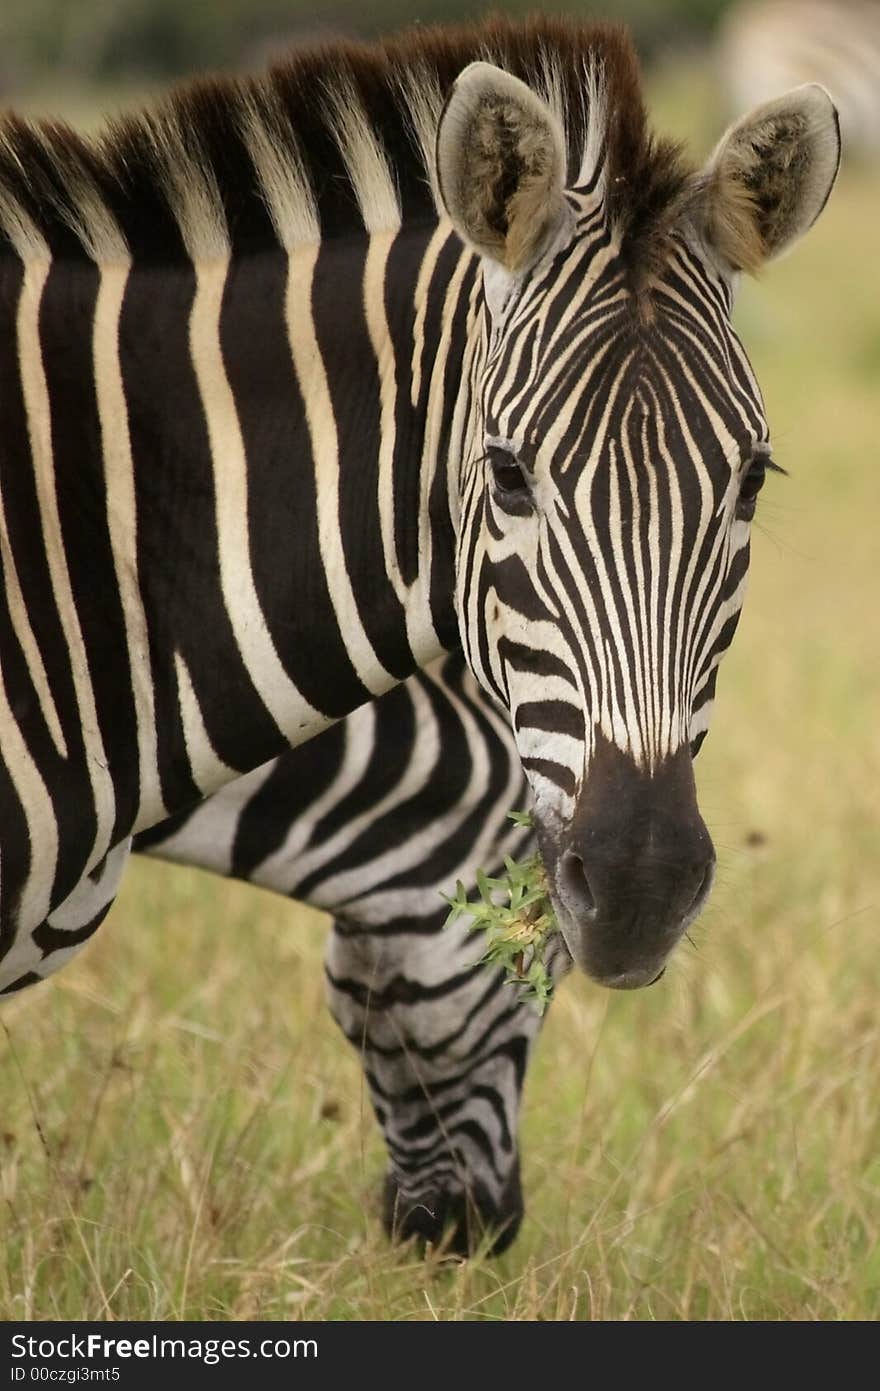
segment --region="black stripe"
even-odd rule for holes
[[[88,262],[55,263],[52,267],[44,290],[40,318],[41,345],[51,412],[55,484],[65,554],[92,685],[101,737],[117,802],[111,844],[128,833],[139,804],[136,719],[124,618],[108,528],[106,491],[92,349],[92,328],[100,278],[97,268]],[[94,821],[82,795],[76,816],[88,823],[93,834]],[[63,856],[73,849],[69,835],[62,831],[58,844]]]
[[[309,809],[328,789],[341,768],[345,749],[345,724],[336,724],[303,747],[304,757],[296,750],[278,760],[272,772],[254,796],[248,799],[238,823],[233,847],[231,873],[237,878],[248,879],[268,857],[281,847],[292,827],[308,814]]]
[[[572,673],[562,660],[552,653],[543,649],[531,648],[515,642],[506,637],[502,637],[498,645],[499,655],[504,665],[516,671],[529,673],[544,678],[557,678],[563,680],[576,689]]]
[[[430,225],[426,228],[405,226],[394,240],[387,257],[384,286],[385,312],[395,356],[395,431],[393,469],[394,536],[397,562],[403,581],[410,586],[420,569],[418,521],[420,508],[421,471],[413,465],[422,455],[427,414],[427,383],[423,377],[419,400],[412,404],[415,332],[415,289],[425,252],[434,228]],[[445,244],[462,251],[457,239],[450,237]],[[429,364],[419,362],[420,371]]]
[[[467,318],[469,298],[477,272],[477,261],[473,256],[463,276],[452,320],[449,351],[443,375],[444,408],[438,451],[438,465],[432,482],[429,506],[432,545],[430,583],[430,603],[433,625],[443,646],[452,650],[460,645],[458,619],[454,601],[456,582],[455,560],[456,534],[449,511],[448,469],[457,470],[462,462],[456,457],[449,457],[453,404],[468,387],[461,374],[461,360],[467,340]],[[444,247],[438,258],[431,284],[425,321],[425,359],[422,365],[423,390],[427,391],[431,381],[432,354],[440,340],[447,287],[451,276],[463,251],[458,238],[452,236]]]
[[[565,734],[573,738],[582,740],[584,736],[583,716],[581,710],[570,703],[556,700],[543,700],[523,703],[516,708],[515,727],[518,732],[525,728],[536,729],[551,733]]]
[[[375,816],[358,836],[349,838],[343,849],[326,864],[311,873],[297,885],[297,894],[307,899],[330,877],[352,870],[405,843],[418,827],[414,815],[427,821],[456,803],[467,780],[467,748],[459,727],[449,720],[447,701],[437,688],[426,683],[423,687],[439,729],[439,750],[434,770],[425,769],[422,784],[412,796],[395,802],[381,817]],[[315,840],[326,839],[380,802],[405,775],[412,758],[416,732],[416,712],[408,692],[403,689],[391,692],[376,707],[376,725],[371,759],[359,785],[332,810],[315,832]]]
[[[381,988],[353,977],[336,977],[328,967],[327,974],[333,988],[347,995],[352,1000],[369,1009],[381,1010],[397,1006],[413,1006],[444,998],[470,983],[486,969],[481,962],[477,962],[436,984],[427,984],[403,974],[398,974],[389,979]]]
[[[537,774],[556,784],[559,788],[569,796],[573,797],[576,791],[575,778],[571,770],[563,765],[551,760],[539,758],[525,757],[522,761],[524,769]]]
[[[0,760],[0,816],[3,828],[3,857],[2,868],[3,878],[0,895],[0,962],[16,942],[21,892],[27,878],[31,862],[31,849],[23,807],[4,761]],[[0,642],[3,652],[7,651],[5,630],[0,625]],[[6,607],[4,603],[1,607],[4,617]]]
[[[508,747],[482,716],[481,705],[462,694],[480,728],[479,735],[488,764],[488,776],[483,779],[478,797],[465,816],[419,863],[389,877],[376,886],[375,892],[393,892],[398,889],[428,888],[444,882],[451,882],[467,859],[479,836],[486,831],[489,817],[497,811],[500,796],[510,777],[511,757]],[[399,810],[401,832],[408,823],[414,830],[430,822],[433,803],[440,802],[436,786],[438,782],[442,785],[445,805],[436,807],[437,812],[463,807],[463,794],[473,769],[474,745],[466,745],[461,755],[457,755],[448,732],[441,728],[441,748],[438,772],[431,785],[432,798],[426,806],[424,797],[415,796]],[[506,816],[511,806],[503,806],[496,835],[500,837],[509,826]],[[485,865],[490,874],[501,871],[502,864]],[[526,798],[524,778],[519,789],[519,804]],[[454,718],[464,737],[459,716],[455,713]]]
[[[294,372],[284,311],[288,269],[287,256],[276,250],[232,264],[224,290],[220,328],[224,365],[236,404],[247,458],[250,559],[257,597],[282,665],[306,701],[330,717],[338,719],[371,697],[352,666],[339,628],[320,555],[314,468],[304,404]],[[279,750],[277,746],[248,765],[252,768]]]
[[[57,610],[44,546],[18,359],[16,317],[23,272],[17,260],[0,259],[0,302],[4,311],[0,332],[0,399],[3,403],[2,474],[3,503],[11,547],[30,626],[43,659],[47,680],[67,746],[67,759],[58,754],[40,710],[33,682],[11,622],[3,591],[0,648],[3,654],[3,678],[15,719],[51,794],[63,850],[58,889],[63,894],[73,887],[76,853],[87,856],[93,843],[95,824],[68,649]],[[18,894],[27,877],[30,853],[23,811],[10,778],[4,778],[0,808],[3,826],[2,919],[11,932]]]
[[[81,944],[91,937],[106,917],[115,900],[115,896],[107,903],[85,924],[79,928],[71,930],[55,928],[46,920],[33,930],[32,935],[35,944],[40,948],[44,960],[55,951],[62,950]]]
[[[407,639],[405,614],[387,575],[382,541],[380,508],[392,507],[392,499],[379,497],[380,387],[378,367],[367,329],[364,308],[364,276],[368,247],[366,242],[323,242],[312,282],[312,309],[319,348],[328,369],[328,385],[337,431],[340,463],[339,526],[351,587],[365,633],[384,668],[399,679],[405,679],[417,665]],[[411,456],[408,461],[408,494],[413,491],[412,476],[418,497],[419,459]],[[410,531],[418,531],[418,507],[405,520]],[[411,299],[411,286],[403,286],[397,292]]]
[[[0,995],[4,995],[11,994],[30,985],[40,983],[43,978],[38,974],[34,972],[27,972],[8,985],[0,989]]]
[[[253,686],[235,640],[220,589],[213,478],[207,430],[189,351],[189,316],[196,282],[190,266],[135,267],[128,280],[120,320],[120,357],[129,415],[138,521],[138,572],[147,618],[154,690],[160,776],[165,804],[176,810],[200,796],[191,774],[182,729],[173,654],[179,651],[187,664],[210,741],[224,762],[245,772],[277,754],[285,742]]]
[[[370,754],[362,775],[355,786],[330,809],[314,827],[311,843],[319,844],[331,838],[385,797],[404,775],[411,759],[416,738],[416,715],[410,691],[405,687],[394,688],[374,704],[375,725],[372,737]],[[347,740],[354,736],[349,731]]]

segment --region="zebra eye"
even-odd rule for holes
[[[764,484],[767,466],[774,467],[765,455],[756,455],[752,461],[742,481],[736,507],[735,516],[738,521],[750,521],[754,516],[756,508],[756,499]]]
[[[526,499],[529,495],[529,486],[523,471],[514,454],[502,447],[493,445],[488,448],[487,457],[492,473],[493,485],[498,492],[514,498]]]

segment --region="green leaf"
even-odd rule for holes
[[[544,955],[550,935],[558,928],[549,895],[546,872],[539,853],[520,861],[504,856],[504,876],[492,877],[481,868],[476,875],[477,897],[471,902],[461,881],[457,882],[454,896],[442,895],[451,908],[444,925],[450,925],[463,915],[471,917],[472,934],[482,934],[485,948],[480,961],[489,967],[502,970],[507,981],[516,986],[522,999],[529,1001],[542,1015],[552,994],[553,985],[544,962]],[[531,813],[513,812],[510,818],[521,825],[532,825]]]

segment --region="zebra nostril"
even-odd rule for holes
[[[596,901],[590,886],[584,863],[580,856],[572,851],[568,851],[563,857],[558,870],[558,882],[561,895],[567,907],[574,917],[579,918],[596,917]]]
[[[715,866],[714,855],[704,869],[698,887],[683,916],[692,918],[697,916],[709,895],[714,880]]]

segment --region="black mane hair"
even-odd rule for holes
[[[520,22],[498,16],[470,26],[416,28],[377,43],[337,42],[298,50],[258,78],[204,77],[183,85],[150,110],[111,123],[96,138],[87,138],[58,122],[28,122],[11,115],[0,121],[0,245],[21,251],[23,223],[36,231],[53,256],[98,257],[84,226],[117,226],[120,244],[136,260],[168,261],[194,254],[170,189],[180,160],[198,172],[234,253],[243,254],[279,244],[277,218],[273,221],[246,133],[248,112],[263,111],[275,155],[302,171],[322,239],[364,233],[364,218],[340,143],[338,113],[351,101],[363,114],[396,184],[399,218],[407,223],[437,219],[428,156],[414,126],[411,101],[414,89],[444,95],[467,63],[485,57],[539,88],[551,64],[564,110],[571,177],[576,177],[596,112],[590,110],[591,73],[604,91],[604,178],[610,216],[621,231],[626,258],[635,266],[652,261],[691,178],[676,146],[649,134],[637,60],[627,32],[618,26],[538,15]],[[96,221],[95,208],[111,215]]]

